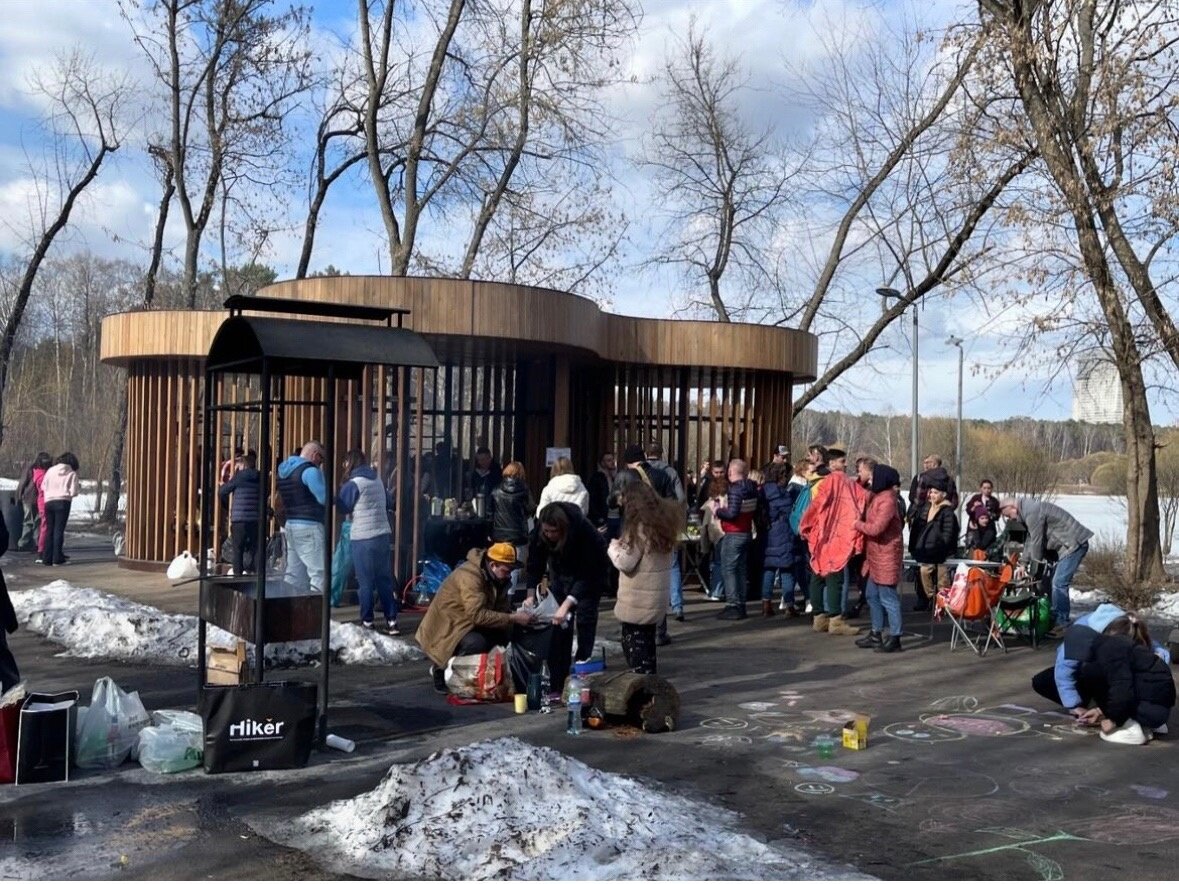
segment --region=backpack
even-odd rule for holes
[[[810,504],[812,495],[812,485],[809,481],[800,491],[796,498],[789,517],[789,523],[794,534],[798,536],[800,521]]]

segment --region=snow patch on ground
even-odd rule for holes
[[[548,748],[530,746],[515,738],[500,738],[442,751],[411,764],[393,766],[375,789],[349,800],[337,801],[296,818],[256,824],[267,837],[307,852],[336,872],[377,878],[577,880],[860,879],[867,877],[848,866],[834,864],[797,849],[775,849],[741,832],[739,815],[647,786],[631,778],[600,771]]]
[[[33,631],[66,648],[64,656],[112,659],[168,665],[196,666],[198,622],[195,616],[172,614],[91,588],[77,587],[62,579],[43,587],[9,593],[20,621]],[[384,665],[422,659],[422,652],[408,641],[368,630],[356,625],[331,622],[330,647],[334,663]],[[319,658],[319,644],[316,640],[268,645],[265,652],[268,666],[301,665]],[[208,645],[233,647],[237,640],[223,629],[209,625]]]

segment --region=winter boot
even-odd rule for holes
[[[813,630],[817,632],[827,632],[829,627],[830,619],[825,613],[819,613],[814,616],[813,623]]]
[[[861,629],[846,622],[842,616],[836,616],[830,618],[827,630],[830,634],[843,635],[858,635]]]
[[[876,652],[887,653],[899,652],[903,650],[898,636],[892,635],[875,648]]]
[[[877,631],[870,631],[868,634],[856,640],[855,645],[861,648],[869,649],[880,646],[883,642],[881,632]]]
[[[770,618],[776,614],[772,600],[763,600],[762,605],[762,616],[765,618]]]

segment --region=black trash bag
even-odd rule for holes
[[[526,693],[531,675],[541,673],[544,663],[548,661],[554,628],[551,624],[541,628],[531,627],[515,627],[512,631],[508,657],[509,667],[516,693]]]

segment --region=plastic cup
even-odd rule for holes
[[[527,711],[528,705],[528,695],[525,693],[516,693],[514,696],[514,710],[516,714],[523,714]]]
[[[834,755],[835,744],[833,739],[829,736],[821,736],[816,739],[815,744],[818,751],[818,754],[821,759],[831,759]]]

